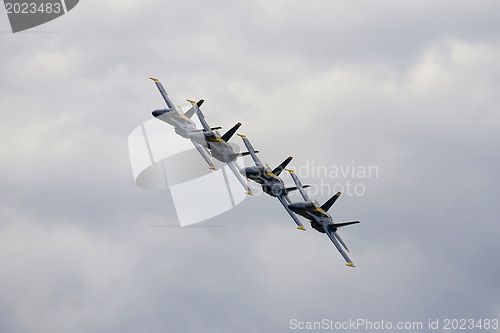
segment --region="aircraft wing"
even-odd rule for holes
[[[346,251],[350,253],[350,252],[345,243],[340,237],[338,233],[336,232],[332,232],[336,239],[339,241]]]
[[[211,132],[211,128],[210,127],[206,121],[204,116],[201,110],[196,102],[188,100],[193,106],[194,109],[205,131]]]
[[[263,166],[263,164],[257,156],[255,151],[249,140],[248,140],[246,136],[238,134],[236,135],[238,135],[241,137],[246,147],[252,158],[257,166]]]
[[[287,169],[285,169],[289,172],[299,191],[305,201],[311,201],[307,193],[304,189],[304,187],[301,182],[299,178],[296,175],[293,170]]]
[[[331,230],[332,229],[328,226],[323,226],[323,228],[325,232],[337,249],[346,261],[347,262],[347,266],[354,267],[353,263],[339,243],[336,237],[337,236],[335,231]]]
[[[160,81],[154,78],[149,78],[154,81],[156,85],[167,105],[169,109],[174,108],[174,104],[172,102],[168,97],[168,95],[164,88],[160,82]]]
[[[285,209],[289,214],[297,225],[298,226],[297,229],[303,230],[305,231],[306,229],[298,219],[298,218],[288,207],[288,201],[286,196],[281,195],[276,197],[278,198],[278,199]]]
[[[244,180],[241,175],[238,171],[239,167],[238,169],[234,161],[230,161],[226,163],[238,180],[246,190],[246,193],[250,195],[254,195],[253,194],[249,186]]]
[[[204,159],[209,165],[209,168],[213,170],[217,170],[216,169],[208,153],[207,152],[206,148],[197,143],[193,141],[192,142],[201,155]]]

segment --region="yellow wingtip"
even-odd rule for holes
[[[246,139],[246,136],[241,134],[236,133],[238,134],[237,135],[244,139]]]
[[[197,102],[187,99],[188,102],[192,104],[195,104]]]
[[[284,169],[287,171],[292,174],[295,174],[293,170],[289,169]]]
[[[253,192],[249,190],[245,192],[245,193],[249,195],[253,195]]]
[[[155,82],[160,82],[156,79],[151,77],[149,78]]]
[[[353,263],[352,262],[348,262],[346,265],[350,267],[355,267]]]
[[[217,170],[214,166],[210,166],[209,169],[213,170]]]
[[[298,226],[297,229],[306,231],[306,228],[303,226]]]

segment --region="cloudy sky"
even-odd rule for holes
[[[85,0],[63,17],[28,31],[12,34],[6,13],[0,14],[0,139],[0,193],[0,332],[289,332],[292,318],[302,322],[323,320],[420,321],[470,318],[475,320],[500,318],[499,211],[498,207],[500,124],[500,4],[496,1],[417,1],[253,0],[235,1]],[[160,78],[174,101],[205,98],[203,110],[211,125],[228,128],[238,121],[244,123],[239,132],[248,136],[264,161],[274,166],[293,154],[292,166],[377,166],[376,177],[310,177],[302,181],[313,184],[362,184],[364,195],[344,194],[329,212],[338,221],[358,220],[362,223],[339,230],[357,267],[349,269],[328,239],[305,224],[308,232],[299,232],[277,201],[260,194],[248,199],[234,209],[203,223],[204,227],[176,228],[177,219],[169,191],[139,189],[134,183],[127,146],[129,133],[151,117],[151,111],[165,106],[149,76]],[[328,199],[329,193],[317,193],[320,204]]]

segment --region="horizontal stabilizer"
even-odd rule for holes
[[[252,154],[249,152],[243,152],[238,155],[242,156],[246,156]],[[254,153],[259,153],[259,151],[254,151]]]
[[[334,196],[331,197],[328,201],[324,203],[321,207],[324,211],[328,211],[338,198],[341,194],[341,192],[337,192]]]
[[[282,171],[283,171],[293,158],[293,157],[290,156],[272,171],[276,176],[279,176]]]
[[[229,130],[221,137],[224,141],[228,142],[231,137],[232,137],[239,128],[241,125],[241,123],[238,123]]]
[[[352,221],[352,222],[336,223],[334,223],[334,225],[337,229],[338,228],[354,224],[360,223],[360,221]]]
[[[234,159],[238,157],[250,155],[252,154],[249,152],[242,152],[240,153],[235,153],[230,155],[232,160],[233,159]],[[259,151],[255,151],[254,153],[259,153]]]
[[[211,130],[219,130],[223,128],[219,126],[217,127],[212,127]]]
[[[285,189],[289,192],[294,191],[299,189],[296,187],[290,187]],[[304,185],[303,188],[307,188],[311,186],[309,185]]]

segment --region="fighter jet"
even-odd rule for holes
[[[190,119],[196,111],[192,106],[186,111],[179,107],[175,107],[161,83],[156,78],[149,78],[154,81],[163,98],[169,108],[153,110],[152,114],[153,116],[175,127],[175,132],[182,137],[190,139],[196,148],[212,170],[216,169],[212,161],[206,148],[195,140],[197,136],[193,133],[198,133],[202,130],[197,129],[193,121]],[[205,101],[201,100],[196,104],[199,106]],[[191,136],[195,136],[194,140]]]
[[[315,200],[311,200],[308,195],[304,190],[302,185],[299,179],[293,171],[286,169],[291,175],[305,202],[299,202],[288,204],[289,209],[309,220],[313,228],[322,233],[326,233],[335,246],[346,261],[348,266],[355,267],[350,258],[348,257],[343,248],[349,253],[350,252],[344,242],[337,233],[338,228],[353,224],[360,223],[358,221],[339,223],[334,223],[333,219],[327,212],[335,202],[341,194],[339,191],[320,207],[319,203]],[[344,247],[342,248],[340,244]]]
[[[244,176],[256,182],[262,186],[262,190],[269,195],[278,199],[297,225],[297,229],[302,230],[306,230],[297,217],[288,207],[291,202],[288,196],[289,191],[297,190],[297,187],[286,188],[282,180],[278,177],[293,158],[289,157],[273,170],[266,164],[265,166],[257,156],[253,147],[247,137],[243,135],[236,134],[241,137],[247,149],[255,163],[255,166],[246,167],[241,169],[240,173]],[[303,187],[309,187],[307,185]]]
[[[201,144],[209,149],[211,153],[211,156],[224,163],[228,166],[245,189],[247,194],[252,195],[253,193],[246,182],[238,172],[239,167],[235,161],[237,157],[247,155],[249,152],[235,153],[232,146],[228,144],[229,139],[232,137],[241,125],[241,123],[238,123],[229,130],[223,136],[216,130],[220,128],[211,128],[206,121],[204,116],[199,107],[198,103],[188,100],[192,105],[204,129],[202,132],[195,132],[189,135],[194,142]]]

